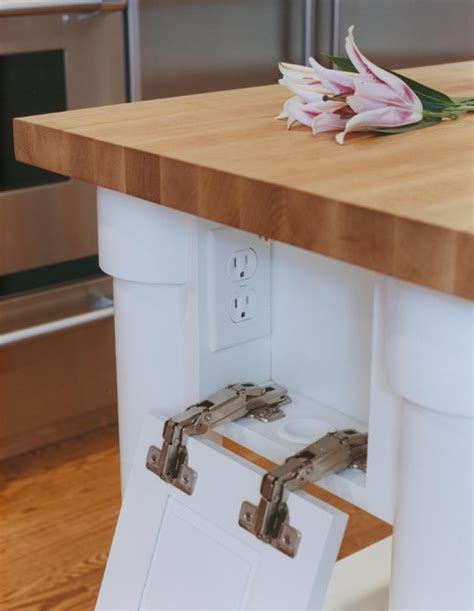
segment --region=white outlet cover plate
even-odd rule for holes
[[[269,335],[271,326],[270,291],[270,265],[271,247],[270,242],[253,234],[226,227],[219,227],[208,231],[207,240],[208,255],[207,278],[209,322],[209,340],[211,350],[215,351],[243,343]],[[229,273],[229,262],[235,253],[250,248],[256,252],[257,264],[255,272],[251,278],[241,281],[234,281]],[[255,314],[250,318],[237,323],[232,321],[229,311],[230,300],[241,291],[254,291],[256,298]]]

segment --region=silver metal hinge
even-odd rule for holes
[[[329,433],[286,460],[284,464],[276,467],[264,475],[261,486],[261,499],[258,506],[246,501],[242,503],[238,524],[264,542],[271,545],[292,558],[296,555],[302,533],[289,524],[289,514],[286,502],[290,491],[301,489],[309,482],[315,482],[329,475],[348,468],[366,469],[368,435],[354,430],[342,430]]]
[[[271,422],[285,416],[280,407],[291,402],[287,389],[277,384],[257,385],[250,383],[230,385],[212,395],[205,400],[190,406],[186,410],[171,418],[164,424],[162,447],[150,446],[145,466],[162,479],[190,495],[194,490],[197,474],[188,464],[188,454],[186,446],[187,437],[204,433],[210,428],[247,416],[265,422]]]

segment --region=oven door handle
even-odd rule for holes
[[[55,320],[40,324],[11,331],[0,335],[0,347],[51,333],[93,322],[97,320],[113,316],[114,310],[114,306],[108,306],[80,314]]]
[[[104,0],[10,0],[5,0],[0,3],[0,16],[29,15],[40,13],[90,11],[94,11],[100,9]]]

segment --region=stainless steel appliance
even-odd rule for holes
[[[130,0],[128,13],[131,97],[136,100],[271,83],[279,77],[276,66],[279,60],[301,63],[310,55],[321,58],[322,52],[343,53],[345,35],[349,26],[355,24],[359,43],[372,59],[388,67],[400,67],[471,59],[473,52],[473,0],[334,0],[198,0]]]
[[[333,37],[333,53],[337,55],[344,53],[344,41],[348,27],[355,23],[359,43],[370,58],[384,66],[395,68],[451,62],[472,59],[474,54],[474,3],[469,0],[334,0]]]
[[[16,162],[13,154],[12,117],[117,103],[125,100],[124,12],[124,3],[83,0],[8,0],[0,4],[0,408],[0,458],[112,419],[115,397],[111,289],[109,281],[101,278],[97,262],[96,189],[87,184]]]

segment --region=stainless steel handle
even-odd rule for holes
[[[113,316],[114,310],[112,305],[80,314],[55,320],[40,324],[11,331],[0,335],[0,347],[54,332],[92,322],[107,317]]]
[[[113,312],[112,287],[110,279],[99,277],[75,283],[66,284],[44,290],[16,295],[0,300],[0,347],[6,346],[25,340],[74,327],[112,316]]]
[[[308,58],[314,56],[315,52],[315,33],[316,4],[315,0],[305,0],[304,11],[304,58],[306,63],[308,62]]]
[[[331,54],[335,56],[340,55],[339,41],[341,25],[341,5],[340,0],[333,0],[332,26],[332,33]]]
[[[55,12],[84,11],[100,10],[102,4],[102,0],[3,0],[0,4],[0,16],[29,14]]]

